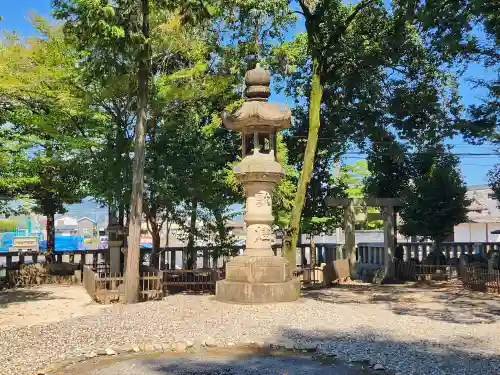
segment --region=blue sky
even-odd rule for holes
[[[3,16],[4,20],[0,22],[0,29],[7,30],[16,30],[23,36],[33,35],[35,31],[31,26],[28,17],[31,10],[36,12],[44,16],[50,15],[51,9],[51,0],[0,0],[2,6],[0,9],[0,16]],[[482,184],[487,183],[487,173],[498,160],[498,156],[492,155],[490,156],[461,156],[461,169],[467,184]],[[465,104],[479,103],[481,92],[473,87],[473,85],[466,80],[466,76],[477,76],[487,77],[492,75],[481,67],[474,65],[470,67],[461,83],[461,93]],[[466,144],[461,138],[450,141],[454,146],[454,153],[493,153],[494,151],[490,146],[473,146]],[[347,162],[352,162],[361,158],[355,158]],[[283,97],[275,97],[281,101]]]

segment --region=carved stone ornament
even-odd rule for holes
[[[256,206],[259,207],[267,207],[272,205],[271,196],[268,191],[262,191],[255,195],[256,201]]]
[[[258,225],[254,230],[256,234],[255,238],[254,243],[256,243],[260,241],[270,241],[272,238],[272,232],[269,226],[263,225]]]
[[[277,131],[291,127],[291,112],[288,108],[283,108],[278,104],[268,102],[267,99],[270,95],[270,73],[262,68],[257,64],[256,68],[247,72],[245,77],[246,87],[245,94],[247,98],[246,102],[236,110],[232,112],[224,112],[222,115],[222,121],[227,128],[236,131],[241,131],[247,127],[268,127],[273,128]]]

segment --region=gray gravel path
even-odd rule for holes
[[[439,291],[422,293],[408,289],[401,293],[397,291],[371,292],[332,289],[310,294],[296,302],[276,305],[244,306],[220,303],[207,296],[171,296],[162,301],[126,306],[116,305],[93,314],[42,325],[0,329],[0,349],[3,375],[20,375],[32,372],[52,362],[87,353],[95,349],[145,342],[171,342],[188,339],[195,340],[214,339],[217,343],[276,340],[285,337],[301,343],[322,340],[321,350],[332,353],[345,360],[370,360],[402,374],[445,374],[455,375],[470,374],[493,375],[500,373],[500,302],[489,296],[459,296]]]
[[[204,354],[175,357],[162,357],[155,359],[133,359],[111,364],[96,370],[87,373],[87,375],[194,375],[281,375],[285,374],[292,375],[309,375],[313,374],[332,375],[357,375],[361,373],[347,366],[323,365],[319,362],[304,358],[296,358],[288,356],[271,356],[255,355],[245,356],[223,355],[208,355]]]

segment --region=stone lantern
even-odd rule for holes
[[[246,88],[245,92],[246,100],[240,108],[232,112],[223,112],[223,122],[226,128],[242,133],[242,161],[233,168],[238,180],[242,183],[246,196],[246,204],[244,220],[246,224],[246,246],[243,254],[230,261],[226,266],[226,278],[216,283],[216,298],[221,301],[247,303],[283,302],[296,300],[300,295],[300,281],[293,276],[293,268],[282,256],[275,256],[272,247],[273,232],[271,227],[274,221],[271,195],[274,187],[284,174],[284,169],[276,160],[276,134],[283,129],[289,128],[291,124],[291,112],[277,104],[269,103],[267,99],[270,95],[270,73],[257,64],[256,68],[247,72],[245,76]]]

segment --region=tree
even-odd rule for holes
[[[331,165],[323,163],[325,159],[319,159],[316,165],[315,170],[307,191],[306,201],[303,212],[301,224],[301,233],[309,234],[309,244],[311,255],[311,266],[315,266],[317,261],[314,240],[314,236],[323,233],[330,233],[342,223],[342,210],[338,207],[332,207],[328,205],[328,197],[345,197],[345,191],[346,187],[342,178],[332,176],[331,171]]]
[[[500,73],[500,27],[498,7],[498,2],[494,0],[467,0],[451,3],[443,3],[427,1],[418,4],[419,22],[425,32],[432,33],[434,37],[428,47],[434,50],[457,71],[463,74],[471,63],[486,69],[491,75],[468,78],[469,82],[482,89],[474,94],[479,97],[480,102],[469,106],[458,130],[470,143],[479,144],[487,140],[492,140],[494,145],[498,145],[498,127],[500,123],[500,81],[498,73]],[[489,174],[489,183],[497,196],[500,183],[499,164]]]
[[[497,201],[497,206],[499,206],[500,208],[500,164],[496,164],[493,169],[488,172],[488,183],[490,187],[493,191],[494,196]]]
[[[308,183],[313,176],[316,151],[331,160],[346,150],[344,148],[350,140],[362,148],[372,135],[388,129],[399,137],[411,140],[421,140],[432,139],[453,129],[458,100],[453,79],[444,69],[436,55],[425,47],[425,37],[413,23],[417,16],[413,2],[395,1],[387,6],[381,1],[361,1],[354,5],[347,5],[340,1],[325,1],[312,2],[298,1],[305,20],[307,34],[297,36],[294,41],[278,49],[279,59],[289,72],[285,82],[288,91],[298,97],[295,101],[308,103],[307,117],[298,117],[297,126],[304,127],[302,122],[307,121],[307,143],[293,211],[288,230],[289,238],[285,251],[292,259]],[[318,137],[325,138],[324,146],[318,141]]]
[[[150,22],[150,13],[162,7],[173,9],[181,7],[188,19],[195,18],[197,14],[206,13],[207,8],[196,2],[198,8],[194,8],[195,2],[183,1],[142,0],[138,2],[131,0],[122,0],[111,3],[88,0],[54,0],[55,17],[65,20],[65,29],[83,53],[82,64],[90,77],[102,77],[103,82],[108,82],[125,72],[131,70],[136,72],[136,84],[137,90],[135,136],[130,213],[128,217],[129,226],[128,249],[125,282],[125,303],[136,303],[139,297],[139,267],[141,223],[143,213],[144,173],[150,78],[152,74],[151,62],[154,57],[151,53]]]
[[[439,253],[442,242],[453,232],[454,226],[467,221],[467,208],[470,203],[466,197],[467,189],[458,169],[459,160],[442,145],[429,145],[418,152],[412,155],[411,181],[402,193],[402,207],[399,213],[403,222],[400,228],[401,233],[410,236],[422,236],[433,240],[435,245],[435,251]]]
[[[23,40],[15,36],[10,37],[0,51],[3,60],[9,63],[0,65],[0,76],[7,77],[0,85],[0,96],[4,98],[7,104],[4,113],[5,123],[1,129],[10,147],[3,151],[9,162],[1,170],[0,185],[4,194],[11,197],[27,196],[35,201],[34,210],[47,216],[47,259],[51,261],[54,248],[54,214],[65,212],[64,204],[78,202],[83,198],[80,180],[79,151],[90,144],[89,140],[79,137],[75,129],[81,126],[92,126],[95,122],[94,113],[85,107],[75,91],[72,83],[75,78],[75,59],[74,50],[63,42],[59,28],[48,25],[42,18],[35,15],[32,20],[42,37]]]

